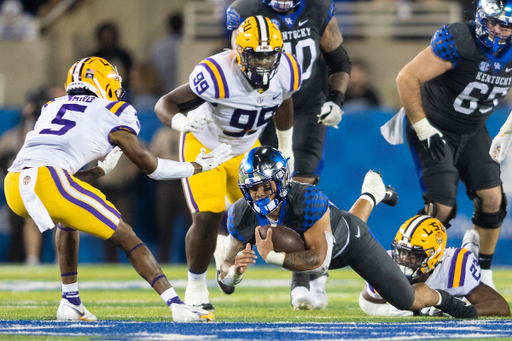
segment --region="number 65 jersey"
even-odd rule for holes
[[[9,169],[10,172],[19,172],[25,167],[50,166],[67,170],[73,174],[91,161],[107,154],[112,148],[109,138],[110,131],[125,130],[138,135],[140,126],[135,109],[130,104],[120,101],[111,101],[92,96],[80,95],[78,96],[64,96],[48,102],[43,108],[40,116],[35,125],[34,129],[27,134],[24,144],[13,164]]]
[[[280,105],[301,87],[301,66],[293,55],[283,52],[277,72],[270,81],[268,90],[254,89],[238,67],[235,51],[230,50],[212,56],[201,61],[195,68],[189,78],[189,85],[193,92],[205,101],[202,105],[188,113],[188,117],[201,114],[205,117],[213,120],[213,123],[207,124],[201,132],[192,134],[210,151],[223,142],[232,145],[233,155],[240,155],[248,151],[254,144],[258,138],[260,132],[272,118]]]

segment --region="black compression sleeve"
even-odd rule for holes
[[[343,43],[339,47],[332,51],[324,54],[323,55],[329,70],[328,71],[329,75],[338,72],[347,72],[350,76],[351,70],[351,62],[347,52],[346,51]]]
[[[196,108],[205,102],[206,101],[198,97],[186,102],[182,103],[178,103],[178,107],[181,113],[182,112],[187,112],[191,110]]]

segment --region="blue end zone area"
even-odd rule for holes
[[[0,334],[21,335],[34,335],[63,337],[72,336],[89,336],[91,340],[138,340],[142,339],[161,340],[301,340],[329,340],[352,339],[381,340],[426,339],[503,338],[512,336],[512,320],[452,320],[406,323],[243,323],[215,323],[193,324],[182,323],[115,321],[87,322],[25,321],[18,321],[0,320]]]

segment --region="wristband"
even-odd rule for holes
[[[171,121],[171,128],[177,131],[182,131],[182,128],[183,124],[187,119],[188,118],[184,115],[180,113],[178,113],[174,115]]]
[[[224,284],[229,286],[233,286],[238,284],[242,281],[243,277],[243,274],[241,275],[236,274],[234,265],[232,265],[229,269],[227,275],[220,281]]]
[[[266,259],[266,263],[271,264],[277,265],[279,266],[283,266],[284,261],[285,257],[285,253],[284,252],[280,252],[270,251],[268,254]]]
[[[331,90],[328,96],[327,97],[325,102],[329,102],[330,101],[336,103],[341,109],[342,107],[345,99],[345,95],[343,92],[336,90]]]

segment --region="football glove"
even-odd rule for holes
[[[323,104],[320,115],[317,115],[318,119],[317,123],[322,124],[326,126],[331,126],[338,129],[338,123],[341,121],[343,113],[342,109],[335,103],[331,101],[328,101]]]
[[[420,141],[423,147],[426,151],[430,159],[440,161],[443,156],[445,156],[444,147],[446,143],[441,132],[430,124],[426,118],[424,118],[419,121],[413,124],[413,126]]]
[[[500,132],[493,138],[489,153],[492,159],[499,164],[504,160],[508,149],[510,145],[512,140],[512,136],[509,134]]]
[[[231,149],[231,145],[223,143],[217,147],[206,155],[206,151],[203,147],[195,160],[195,162],[202,166],[202,173],[213,169],[217,167],[221,164],[231,159],[232,158],[231,154],[232,150]]]
[[[172,129],[185,133],[191,132],[194,133],[198,133],[203,130],[205,125],[213,122],[213,119],[205,118],[203,114],[199,114],[191,118],[188,117],[180,113],[176,113],[172,118],[171,125]]]
[[[102,168],[104,171],[105,175],[106,175],[113,170],[116,166],[123,152],[119,147],[114,147],[107,155],[103,161],[99,160],[98,163],[98,167]]]

